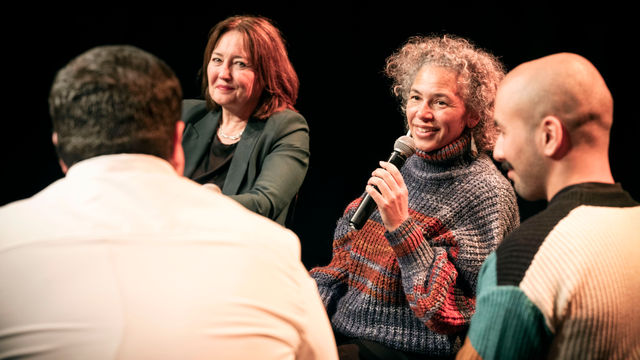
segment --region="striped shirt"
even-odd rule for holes
[[[635,307],[640,301],[640,206],[617,184],[584,183],[565,188],[551,200],[547,209],[523,223],[521,227],[508,236],[495,253],[490,256],[482,268],[478,286],[477,312],[472,319],[469,338],[474,349],[485,359],[503,358],[508,359],[531,358],[588,359],[640,359],[640,314]]]

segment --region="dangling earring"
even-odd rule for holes
[[[474,158],[478,156],[478,152],[475,140],[473,134],[471,136],[471,142],[470,149],[472,157],[474,157]]]

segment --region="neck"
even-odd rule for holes
[[[219,140],[224,144],[228,145],[237,142],[240,138],[245,129],[248,122],[248,118],[241,117],[223,108],[222,111],[221,121],[218,126],[218,130],[217,132]]]
[[[611,172],[608,157],[606,152],[595,153],[584,151],[572,151],[573,155],[568,156],[559,161],[551,167],[547,189],[547,199],[548,201],[565,187],[577,184],[592,182],[613,184],[615,182]]]
[[[220,126],[224,126],[225,131],[228,127],[230,130],[235,128],[240,129],[244,128],[249,119],[250,115],[248,114],[241,114],[229,110],[222,107],[222,113]]]

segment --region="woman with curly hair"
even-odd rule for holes
[[[387,359],[452,358],[459,348],[475,306],[476,281],[481,264],[502,239],[519,224],[516,196],[507,180],[497,169],[488,155],[494,141],[493,108],[497,85],[504,75],[503,67],[495,57],[460,37],[448,36],[412,37],[400,50],[387,59],[386,73],[393,81],[393,93],[399,97],[416,150],[400,170],[385,161],[373,172],[366,189],[378,206],[360,231],[349,228],[349,221],[365,194],[348,206],[335,231],[332,261],[326,266],[311,270],[335,332],[342,358]]]

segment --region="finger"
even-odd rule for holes
[[[382,168],[378,168],[372,172],[372,177],[376,177],[382,179],[389,187],[389,188],[393,190],[398,188],[398,184],[394,178],[387,170]]]
[[[374,176],[369,179],[368,184],[369,185],[374,186],[377,188],[377,192],[379,192],[384,199],[388,199],[390,196],[392,192],[388,184],[383,179],[379,177]],[[375,187],[374,190],[376,190]]]
[[[371,185],[367,184],[365,188],[365,190],[371,197],[379,208],[384,204],[384,200],[381,194]]]
[[[393,178],[397,184],[401,187],[405,186],[404,180],[402,175],[397,167],[393,164],[388,162],[380,161],[380,166],[386,170]]]

